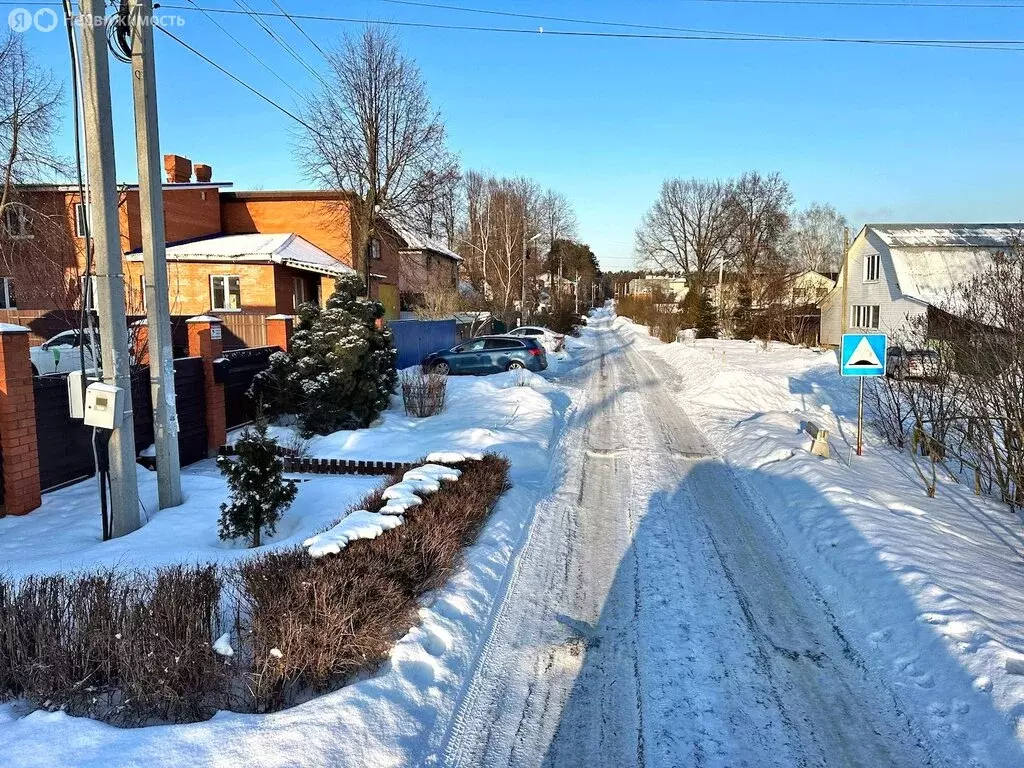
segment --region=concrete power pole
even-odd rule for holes
[[[96,303],[100,324],[103,380],[122,389],[123,411],[115,420],[108,447],[111,490],[111,534],[116,538],[138,529],[140,525],[130,374],[118,210],[106,26],[93,22],[105,16],[104,0],[82,0],[80,7],[85,20],[82,25],[83,93],[85,145],[92,203],[91,220],[97,289]]]
[[[159,504],[161,509],[180,505],[182,501],[173,355],[171,334],[159,140],[152,21],[152,0],[132,0],[130,11],[132,34],[132,75],[139,182],[142,242],[144,258],[149,364],[153,410]]]

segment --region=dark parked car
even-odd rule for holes
[[[906,350],[900,347],[891,347],[887,350],[886,371],[887,376],[902,379],[920,379],[933,378],[938,375],[940,360],[938,352],[934,350],[924,349],[914,349]]]
[[[526,369],[537,372],[547,369],[546,353],[540,342],[533,338],[518,338],[506,336],[485,336],[469,340],[451,349],[432,353],[423,360],[422,366],[426,371],[448,374],[487,374],[505,371]]]

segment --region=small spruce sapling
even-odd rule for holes
[[[698,314],[696,329],[696,337],[701,339],[714,338],[718,338],[720,329],[718,323],[718,311],[710,292],[708,289],[701,289],[699,297]]]
[[[264,529],[272,536],[283,513],[292,504],[297,492],[296,483],[283,478],[283,463],[277,454],[277,442],[267,435],[267,421],[261,417],[256,420],[255,426],[245,429],[235,444],[237,457],[219,456],[216,463],[230,486],[230,503],[222,503],[218,534],[222,540],[248,538],[252,547],[260,547],[261,533]]]

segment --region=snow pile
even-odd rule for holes
[[[457,469],[439,464],[425,464],[408,471],[403,475],[403,480],[410,480],[414,481],[419,480],[433,479],[443,481],[457,481],[461,476],[461,471]]]
[[[230,643],[230,633],[224,633],[216,640],[212,647],[213,651],[224,657],[234,657],[234,651]]]
[[[480,461],[483,457],[483,453],[471,452],[441,451],[428,454],[425,460],[429,463],[448,464],[460,463],[464,461],[471,460]]]
[[[330,529],[305,540],[303,545],[314,559],[330,554],[337,554],[354,540],[375,538],[385,531],[390,530],[404,523],[404,518],[400,515],[384,515],[359,509],[351,513]]]

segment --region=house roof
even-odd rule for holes
[[[210,237],[169,245],[166,249],[167,259],[173,261],[205,261],[251,263],[275,263],[302,270],[335,277],[355,273],[353,269],[298,235],[291,233],[268,234],[254,233]],[[131,261],[141,260],[142,254],[138,249],[126,255]]]
[[[400,239],[404,241],[406,246],[400,250],[418,250],[429,251],[435,254],[461,262],[462,258],[439,241],[420,232],[416,229],[394,217],[390,217],[385,221],[393,229]]]
[[[878,224],[864,227],[875,233],[889,249],[899,286],[903,295],[934,306],[949,304],[953,287],[970,279],[991,266],[993,256],[1000,251],[1006,251],[1024,230],[1024,224]]]

